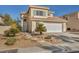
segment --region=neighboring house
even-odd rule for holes
[[[72,12],[74,13],[67,14],[62,17],[62,18],[67,20],[68,21],[67,24],[67,30],[78,31],[79,31],[79,12]]]
[[[39,22],[44,24],[44,27],[45,25],[48,33],[51,32],[66,32],[66,25],[67,21],[61,18],[54,16],[53,15],[54,12],[50,11],[48,7],[39,6],[35,6],[31,5],[30,7],[29,5],[28,11],[23,13],[21,13],[21,22],[22,30],[25,32],[32,32],[30,33],[35,32],[35,30]]]
[[[4,17],[0,16],[0,34],[4,34],[4,30],[5,31],[11,28],[11,26],[6,26],[4,22]]]

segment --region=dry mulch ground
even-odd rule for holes
[[[28,39],[24,39],[24,37],[25,36],[21,35],[16,37],[16,41],[14,45],[5,45],[6,39],[5,40],[4,36],[0,36],[0,50],[6,49],[19,48],[24,48],[31,47],[39,45],[38,44],[36,41]]]
[[[6,40],[0,40],[0,49],[4,49],[17,48],[21,48],[32,47],[36,45],[36,42],[29,40],[25,40],[21,39],[23,40],[17,40],[15,44],[13,45],[9,45],[9,46],[4,44]]]
[[[59,40],[52,38],[54,39],[46,39],[44,40],[50,43],[55,44],[63,43],[63,41]]]
[[[0,36],[0,50],[6,49],[19,48],[24,48],[38,46],[39,45],[38,41],[43,40],[50,43],[55,44],[62,43],[62,41],[54,38],[52,39],[45,39],[41,37],[41,38],[37,36],[33,36],[30,38],[33,38],[31,39],[37,38],[36,42],[35,40],[27,39],[28,36],[31,37],[29,35],[26,34],[25,36],[25,33],[18,33],[20,34],[15,37],[16,39],[16,41],[14,45],[9,45],[11,46],[5,45],[6,39],[4,38],[7,38],[1,35]],[[44,35],[43,34],[43,36],[44,36]]]
[[[32,47],[37,45],[37,43],[31,40],[25,40],[21,39],[23,40],[17,40],[15,44],[14,45],[10,45],[10,46],[4,44],[6,40],[0,40],[0,51],[1,49],[5,49],[16,48],[23,48]]]
[[[59,39],[57,39],[53,37],[50,39],[46,39],[44,38],[48,35],[40,35],[36,36],[33,36],[37,38],[38,38],[39,42],[41,40],[43,40],[52,44],[56,44],[63,43],[63,41]]]

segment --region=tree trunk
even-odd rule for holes
[[[40,35],[42,35],[42,32],[40,32]]]

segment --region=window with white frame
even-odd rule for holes
[[[46,16],[46,12],[45,11],[33,10],[33,15],[36,16]]]

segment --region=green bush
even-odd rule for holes
[[[16,28],[17,29],[11,28],[10,31],[11,33],[15,34],[19,32],[20,31]]]
[[[16,41],[16,39],[12,37],[7,38],[7,41],[4,43],[7,45],[13,45]]]
[[[5,36],[9,36],[9,32],[10,34],[9,30],[5,30],[7,31],[4,31]]]
[[[17,29],[20,31],[21,31],[21,27],[18,23],[17,25]]]
[[[44,32],[48,31],[47,30],[45,26],[43,25],[45,24],[39,23],[38,24],[38,25],[35,30],[35,31],[40,33],[40,35]]]
[[[18,31],[20,30],[16,29],[11,28],[11,29],[4,32],[5,36],[12,37],[14,37],[16,33],[20,32]]]

